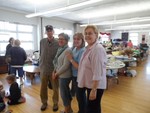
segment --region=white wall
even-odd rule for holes
[[[34,41],[38,43],[36,44],[35,45],[35,50],[39,49],[39,42],[42,37],[43,33],[42,35],[42,32],[44,32],[44,29],[41,33],[41,27],[43,28],[42,29],[47,25],[50,24],[48,25],[52,25],[57,28],[60,28],[73,30],[73,34],[74,32],[73,22],[67,22],[67,21],[49,18],[43,18],[42,21],[43,19],[42,23],[43,21],[43,26],[42,26],[41,25],[41,19],[40,17],[28,18],[25,17],[26,14],[25,13],[15,12],[3,9],[0,9],[0,21],[4,21],[13,23],[28,24],[33,25],[37,28],[34,32]]]
[[[69,21],[65,21],[52,18],[51,19],[47,18],[43,18],[43,26],[50,25],[52,25],[56,28],[60,28],[73,30],[74,31],[73,27],[73,23],[72,23]]]
[[[78,32],[83,33],[84,27],[80,27],[80,24],[76,23],[74,25],[75,33]]]
[[[11,22],[17,23],[21,23],[22,25],[22,23],[27,24],[37,25],[38,19],[39,18],[30,18],[30,19],[25,17],[25,14],[19,13],[14,12],[1,9],[0,10],[0,20]]]

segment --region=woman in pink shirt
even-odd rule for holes
[[[79,107],[79,112],[77,113],[101,113],[101,100],[104,90],[105,88],[106,90],[106,65],[107,61],[106,52],[102,45],[97,42],[98,36],[98,29],[95,27],[97,26],[89,25],[84,29],[85,40],[87,43],[88,44],[84,53],[83,54],[79,63],[78,74],[77,78],[78,84],[78,97],[80,98],[79,104],[83,107]],[[87,90],[87,95],[85,99],[84,95]]]
[[[128,47],[133,48],[133,44],[131,40],[129,40],[129,42],[127,44]]]

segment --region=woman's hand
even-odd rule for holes
[[[93,89],[90,91],[89,100],[95,100],[97,95],[97,90],[95,89]]]
[[[55,71],[53,71],[52,76],[53,81],[55,78]]]
[[[58,74],[55,72],[53,72],[52,75],[52,79],[54,80],[58,78]]]

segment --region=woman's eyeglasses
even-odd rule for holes
[[[87,35],[90,36],[96,33],[89,32],[84,34],[86,37]]]
[[[60,41],[64,40],[66,39],[61,38],[57,39]]]

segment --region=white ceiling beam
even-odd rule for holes
[[[71,5],[64,7],[56,9],[43,12],[35,13],[33,13],[25,16],[28,18],[39,16],[48,14],[55,13],[62,11],[65,11],[77,8],[89,5],[103,1],[104,0],[90,0],[88,1],[87,1],[76,4]]]
[[[120,20],[107,21],[96,23],[92,23],[92,25],[117,25],[122,24],[133,23],[131,24],[135,23],[142,22],[150,21],[150,17],[141,17],[139,18],[138,16],[137,18],[133,18]],[[79,26],[84,27],[88,25],[89,24],[83,24]]]
[[[138,25],[134,25],[124,26],[112,27],[109,29],[105,29],[105,31],[119,30],[126,30],[139,29],[150,28],[150,24],[142,24]]]

